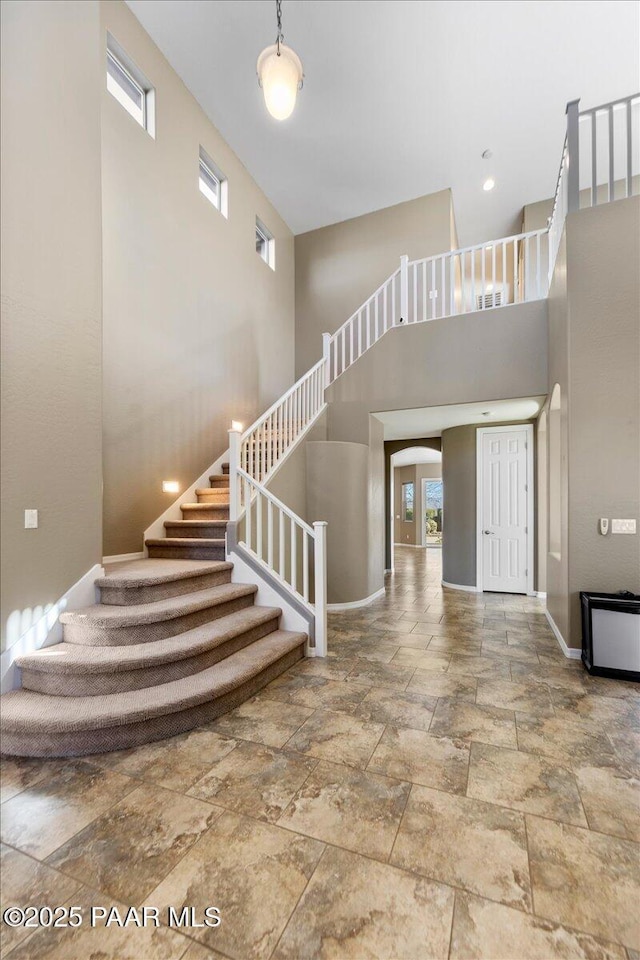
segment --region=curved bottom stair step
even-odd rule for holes
[[[85,646],[123,646],[160,640],[177,635],[245,608],[253,606],[258,588],[256,584],[228,583],[181,596],[135,605],[119,606],[99,604],[64,613],[60,617],[65,642]]]
[[[22,688],[45,694],[64,697],[95,696],[148,688],[196,674],[277,630],[281,613],[280,608],[252,606],[189,631],[161,640],[135,645],[115,647],[83,647],[63,642],[17,658],[16,663],[21,667]]]
[[[167,559],[220,560],[226,560],[225,539],[189,538],[185,537],[167,538],[149,539],[144,542],[150,558]]]
[[[10,755],[31,756],[76,756],[124,749],[175,735],[212,720],[243,702],[303,657],[305,634],[278,630],[268,635],[213,666],[189,677],[139,691],[87,697],[59,697],[23,690],[14,691],[3,696],[2,731],[3,752]]]
[[[224,561],[212,561],[144,559],[115,565],[105,576],[96,580],[95,585],[100,589],[100,603],[108,605],[134,605],[181,596],[231,581],[232,564]]]

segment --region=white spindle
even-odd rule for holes
[[[267,562],[269,567],[273,569],[273,550],[274,546],[273,529],[273,509],[271,500],[267,500]]]
[[[423,299],[422,308],[422,318],[424,322],[428,319],[428,303],[427,280],[427,262],[425,259],[422,264],[422,295]]]
[[[295,592],[297,585],[297,533],[296,526],[291,518],[290,523],[290,549],[291,577],[290,582],[293,589]]]
[[[481,303],[483,310],[486,305],[486,265],[485,261],[486,255],[486,251],[484,247],[481,250],[482,261],[481,268]]]
[[[449,309],[450,311],[449,315],[452,316],[455,314],[455,257],[452,255],[449,260],[450,266],[449,272],[450,276],[449,278],[450,286],[450,305]]]
[[[506,244],[503,240],[502,245],[502,278],[503,290],[506,286],[507,280],[506,255]],[[514,299],[515,297],[515,290],[514,292]]]
[[[541,298],[541,235],[538,231],[536,235],[536,294],[537,298]]]
[[[626,118],[626,196],[631,198],[632,192],[632,164],[633,156],[632,133],[632,118],[631,99],[626,101],[626,108],[625,112]]]
[[[327,566],[326,537],[327,523],[323,521],[317,521],[313,523],[314,533],[314,596],[315,618],[315,655],[323,657],[327,656]]]
[[[591,115],[591,159],[592,171],[591,206],[595,206],[598,202],[598,197],[597,193],[598,189],[597,178],[597,131],[596,110]]]
[[[285,569],[285,516],[284,512],[280,507],[279,512],[279,529],[278,533],[279,537],[279,564],[278,571],[281,578],[285,579],[286,570]]]
[[[308,534],[306,530],[303,530],[302,544],[303,556],[303,597],[307,602],[309,599],[309,555]]]
[[[263,559],[263,541],[262,518],[262,505],[263,501],[262,494],[256,490],[257,494],[255,499],[256,511],[256,552],[260,559]]]
[[[608,198],[609,202],[614,201],[614,120],[613,107],[609,105],[608,114],[608,147],[609,165],[608,169],[609,173]]]
[[[517,240],[513,240],[513,274],[514,296],[514,302],[520,302],[520,292],[518,288],[518,251]],[[517,298],[516,295],[516,291],[518,291]]]
[[[375,299],[374,310],[374,343],[379,339],[379,302],[380,294],[377,294]]]
[[[249,548],[252,549],[252,515],[251,492],[251,487],[248,480],[244,480],[244,485],[245,522],[245,530],[246,542]]]

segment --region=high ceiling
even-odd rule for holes
[[[640,5],[634,0],[293,0],[282,0],[284,36],[304,62],[305,84],[292,118],[279,124],[267,114],[254,72],[258,53],[275,39],[275,0],[127,0],[131,9],[294,232],[300,233],[451,186],[461,245],[507,235],[517,229],[522,205],[553,195],[564,135],[565,102],[580,96],[583,108],[634,93],[639,85]],[[485,193],[481,185],[488,176],[496,178],[495,190]],[[486,148],[493,152],[492,160],[481,159]]]

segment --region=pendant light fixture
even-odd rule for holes
[[[302,88],[303,80],[303,68],[300,59],[292,49],[284,44],[284,36],[282,30],[282,21],[281,0],[276,0],[277,28],[277,36],[276,43],[265,48],[258,57],[257,64],[258,81],[263,91],[267,110],[277,120],[286,120],[294,110],[298,90]]]

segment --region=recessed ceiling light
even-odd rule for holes
[[[483,159],[491,159],[493,155],[492,151],[489,149],[487,149],[483,151],[482,156]]]
[[[483,183],[483,190],[487,192],[491,190],[495,187],[495,182],[494,178],[490,177]]]

